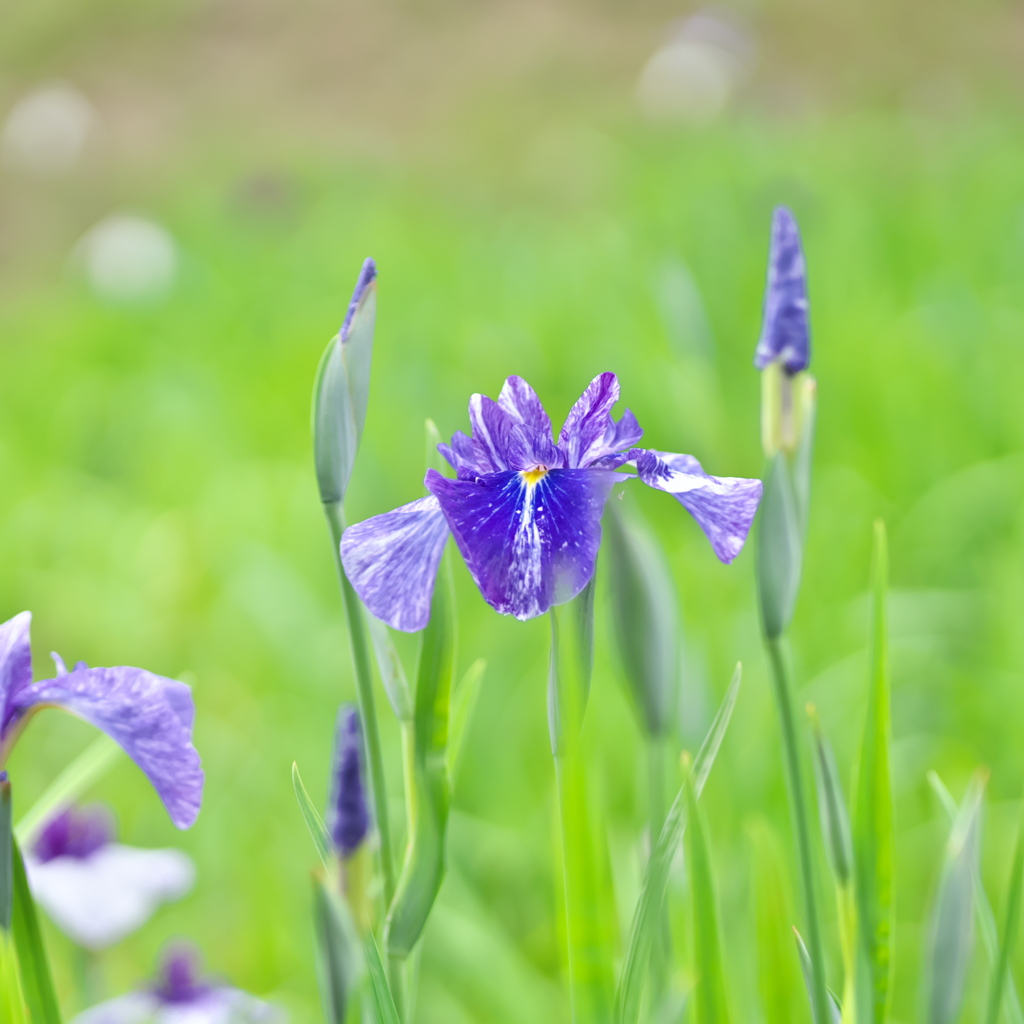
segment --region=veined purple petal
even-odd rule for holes
[[[762,481],[755,479],[714,477],[705,473],[697,460],[689,455],[634,448],[629,454],[636,462],[639,478],[651,487],[670,493],[693,515],[710,542],[718,558],[727,564],[734,560],[743,548],[762,495]]]
[[[191,712],[186,712],[185,702],[191,703],[190,690],[185,684],[133,667],[91,668],[80,666],[63,676],[26,687],[17,694],[14,703],[17,712],[22,715],[32,707],[46,705],[61,707],[83,718],[118,742],[146,775],[163,801],[172,820],[178,828],[187,828],[195,821],[201,804],[204,776],[191,736]]]
[[[436,498],[426,497],[349,527],[341,539],[341,555],[346,575],[370,612],[394,628],[408,632],[423,629],[429,620],[434,584],[449,529]]]
[[[754,365],[759,371],[778,359],[789,374],[794,374],[807,368],[810,361],[810,343],[805,261],[798,226],[792,213],[785,207],[778,207],[774,212],[766,291],[765,295],[762,330],[755,354]]]
[[[552,425],[549,417],[534,390],[523,378],[513,375],[506,379],[498,399],[499,406],[514,419],[535,434],[545,438],[550,442],[552,438]]]
[[[367,258],[364,262],[359,276],[339,334],[342,344],[347,340],[353,319],[366,291],[375,281],[377,274],[375,262],[372,258]]]
[[[337,724],[328,816],[328,826],[337,850],[345,857],[351,856],[360,846],[370,830],[370,817],[363,780],[362,743],[358,713],[351,707],[343,707],[339,712]]]
[[[617,474],[606,470],[554,469],[530,483],[525,473],[503,472],[471,480],[451,480],[430,469],[424,483],[437,498],[461,552],[486,601],[499,612],[523,619],[530,619],[575,596],[591,580],[601,536],[600,518]]]
[[[565,454],[567,466],[571,468],[584,468],[596,459],[608,453],[605,449],[605,439],[612,424],[610,413],[619,398],[620,390],[616,375],[610,371],[598,375],[587,387],[568,414],[559,435],[559,446]]]
[[[494,471],[491,462],[482,452],[479,445],[475,443],[473,439],[461,431],[456,431],[449,444],[442,443],[438,445],[438,450],[455,470],[460,478],[472,477]]]
[[[70,807],[54,817],[43,828],[33,847],[33,853],[38,862],[43,864],[60,857],[68,857],[76,859],[86,859],[113,840],[115,830],[113,818],[110,810],[100,804],[81,808]]]
[[[0,625],[0,741],[16,715],[14,702],[19,692],[32,683],[32,668],[30,642],[31,612],[25,611]]]

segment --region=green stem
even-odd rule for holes
[[[345,526],[342,503],[325,503],[324,508],[331,531],[334,552],[346,615],[355,672],[359,708],[366,749],[375,819],[380,841],[380,856],[385,908],[390,905],[395,889],[395,871],[383,758],[375,702],[372,673],[366,629],[359,598],[345,574],[340,555],[340,542]]]
[[[806,788],[790,682],[782,647],[781,637],[766,636],[765,640],[781,727],[788,789],[796,840],[802,892],[806,918],[806,935],[812,970],[811,997],[814,1020],[820,1024],[828,1024],[831,1011],[828,1000],[822,935],[816,891]]]
[[[663,738],[656,734],[646,733],[645,744],[647,760],[650,843],[652,852],[660,836],[665,820],[665,797],[664,793],[665,753]],[[668,988],[669,967],[671,963],[671,935],[667,905],[661,905],[657,933],[652,949],[650,965],[650,1005],[656,1012]]]

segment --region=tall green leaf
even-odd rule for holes
[[[297,764],[293,761],[292,772],[293,786],[300,811],[324,868],[328,870],[332,870],[334,858],[333,841],[321,817],[315,807],[302,781]]]
[[[894,912],[894,813],[891,771],[891,704],[885,604],[888,575],[887,541],[884,523],[880,520],[875,523],[870,670],[866,719],[853,797],[853,835],[857,904],[861,953],[857,958],[858,970],[868,976],[858,980],[857,992],[870,993],[870,998],[858,1001],[859,1018],[864,1021],[882,1024],[886,1018],[891,988]]]
[[[28,1013],[21,988],[16,955],[13,940],[6,932],[0,931],[0,1023],[5,1024],[30,1024]]]
[[[446,868],[446,836],[450,804],[450,784],[447,761],[448,729],[456,637],[455,606],[450,564],[446,560],[434,595],[430,621],[424,630],[416,686],[413,726],[406,726],[407,745],[411,736],[411,751],[407,750],[407,797],[409,830],[403,867],[385,925],[385,947],[390,957],[408,957],[420,937],[441,886]]]
[[[658,930],[659,912],[664,900],[671,862],[683,839],[687,822],[685,790],[681,788],[666,816],[666,821],[649,860],[633,917],[627,948],[616,993],[616,1024],[637,1024],[651,948]],[[738,664],[728,690],[694,762],[693,769],[693,788],[699,797],[721,746],[738,696],[742,675],[742,666]]]
[[[316,931],[318,960],[317,964],[324,1012],[329,1024],[345,1024],[351,1009],[353,997],[365,972],[361,943],[347,906],[328,881],[328,876],[314,875],[314,916]]]
[[[14,899],[13,876],[13,852],[14,848],[13,825],[13,812],[11,786],[5,771],[0,777],[0,933],[10,932]]]
[[[693,996],[696,1024],[728,1024],[730,1019],[725,974],[722,956],[721,939],[712,855],[709,846],[702,812],[699,807],[691,773],[688,768],[686,781],[684,785],[689,825],[687,846],[692,912],[692,945],[696,978]]]
[[[367,988],[371,1021],[375,1024],[401,1024],[378,948],[372,934],[367,934],[364,938],[363,947],[369,982]]]
[[[1011,870],[1009,891],[1007,899],[1003,937],[998,960],[992,977],[987,1018],[989,1024],[998,1024],[1009,972],[1009,967],[1018,932],[1021,907],[1022,883],[1024,879],[1024,822],[1019,828]]]
[[[13,914],[11,931],[17,953],[23,994],[33,1024],[61,1024],[61,1017],[34,902],[29,887],[23,860],[18,844],[15,840],[12,846],[14,895]]]
[[[812,1017],[814,1014],[813,983],[813,969],[810,955],[800,933],[794,927],[793,931],[798,949],[799,959],[812,1011]],[[829,1020],[824,1024],[841,1024],[842,1018],[842,1009],[834,993],[830,989],[827,994],[828,998],[828,1010]],[[822,1024],[815,1017],[814,1024]]]
[[[487,664],[484,659],[477,659],[468,668],[455,688],[452,698],[447,758],[448,773],[453,785],[457,775],[468,727],[478,698]]]
[[[972,781],[953,825],[946,848],[941,878],[933,907],[926,966],[926,1024],[953,1024],[959,1016],[973,943],[972,925],[974,876],[978,868],[980,845],[980,822],[985,776],[979,772]]]

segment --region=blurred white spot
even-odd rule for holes
[[[79,246],[88,279],[95,292],[105,298],[117,301],[134,301],[158,298],[168,291],[173,281],[177,263],[176,245],[172,237],[162,226],[140,217],[118,214],[104,219],[86,234]]]
[[[9,113],[0,136],[0,146],[5,164],[42,175],[57,174],[70,168],[80,156],[90,133],[99,120],[93,104],[79,91],[69,84],[57,83],[39,89],[22,98]]]
[[[753,47],[749,34],[737,20],[721,12],[703,11],[678,22],[667,43],[655,52],[642,70],[637,86],[637,97],[643,112],[654,120],[704,124],[709,123],[722,112],[751,62]]]

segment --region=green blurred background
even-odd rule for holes
[[[103,959],[110,994],[139,983],[169,936],[193,937],[214,971],[289,1008],[295,1022],[319,1020],[309,918],[312,849],[293,799],[289,771],[295,758],[317,802],[323,800],[336,705],[355,694],[332,560],[311,466],[307,407],[317,358],[340,321],[362,258],[379,260],[379,313],[369,420],[348,503],[353,521],[422,495],[425,417],[447,432],[464,427],[470,392],[496,393],[509,372],[527,377],[558,421],[595,372],[614,369],[652,447],[696,454],[712,474],[759,475],[758,380],[753,367],[772,205],[790,203],[804,227],[820,411],[809,556],[792,642],[801,699],[816,702],[847,782],[863,714],[871,521],[884,516],[891,532],[895,761],[899,842],[896,1020],[917,1015],[923,928],[947,826],[924,778],[935,767],[958,796],[978,763],[992,769],[984,859],[990,895],[1001,904],[1024,767],[1024,513],[1024,9],[1018,3],[748,1],[709,13],[669,1],[463,0],[51,0],[0,7],[0,117],[7,117],[0,173],[0,617],[33,610],[38,674],[50,649],[97,664],[136,664],[193,683],[208,790],[198,825],[178,835],[135,767],[123,762],[95,791],[116,808],[125,842],[185,848],[200,867],[196,889]],[[544,710],[548,627],[493,615],[460,567],[460,663],[490,662],[455,796],[449,874],[425,938],[418,1022],[565,1021],[553,780]],[[725,568],[673,500],[638,487],[626,497],[654,523],[679,585],[686,644],[679,745],[695,749],[738,658],[747,669],[736,717],[703,801],[712,825],[735,1019],[761,1020],[753,887],[758,861],[774,835],[787,859],[790,839],[778,739],[756,621],[751,550]],[[644,861],[645,772],[601,594],[596,675],[586,734],[625,929]],[[87,726],[50,712],[32,724],[11,765],[21,809],[91,737]],[[54,87],[64,97],[65,143],[26,128],[25,98]],[[140,257],[101,245],[96,225],[125,213],[154,223]],[[75,1009],[68,942],[47,928],[68,1010]],[[399,793],[399,736],[381,695],[393,794]],[[673,876],[673,915],[682,923],[686,882]],[[972,1020],[985,970],[980,956],[967,1017]],[[792,1019],[809,1017],[801,994]]]

